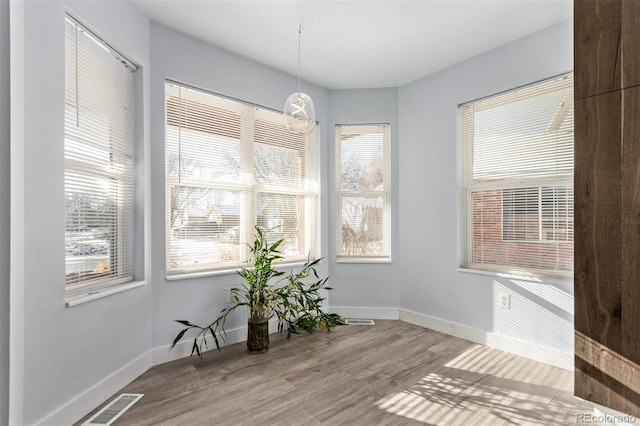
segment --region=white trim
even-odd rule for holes
[[[335,263],[384,263],[388,264],[393,263],[390,256],[374,257],[365,257],[367,256],[359,257],[355,256],[351,257],[343,256],[336,256]]]
[[[567,370],[574,371],[574,354],[513,337],[479,329],[465,325],[455,323],[427,315],[407,310],[399,309],[399,320],[417,325],[487,346]]]
[[[508,267],[501,271],[496,270],[482,269],[474,268],[470,266],[462,266],[457,268],[457,272],[501,277],[504,278],[516,278],[520,280],[542,282],[550,284],[569,285],[573,285],[574,275],[573,273],[562,274],[542,273],[533,273],[530,271],[522,271],[514,270],[510,271]]]
[[[169,345],[164,346],[152,349],[153,365],[157,365],[191,356],[191,352],[193,344],[193,339],[187,336],[173,348]],[[226,338],[223,340],[220,335],[218,336],[221,346],[221,348],[225,346],[246,341],[247,333],[247,326],[226,330]],[[269,321],[269,331],[271,335],[277,333],[277,320],[273,319]],[[216,350],[215,345],[210,338],[207,340],[211,343],[208,350]]]
[[[166,275],[165,277],[167,281],[173,281],[196,278],[220,275],[237,274],[243,267],[246,269],[253,270],[254,268],[250,262],[239,264],[237,266],[221,269],[208,269],[200,271],[196,271],[180,273],[177,272],[170,275]],[[292,260],[288,262],[284,259],[281,259],[281,262],[275,263],[272,266],[277,270],[283,270],[295,268],[303,266],[306,263],[307,259],[303,259]],[[318,259],[316,258],[308,258],[311,261]]]
[[[399,314],[399,308],[381,307],[359,307],[337,306],[329,306],[329,312],[337,314],[344,318],[365,319],[377,319],[396,320],[400,319]]]
[[[147,281],[132,281],[130,282],[109,287],[104,287],[66,299],[66,307],[72,307],[98,299],[140,287],[145,285]]]
[[[9,4],[9,78],[10,82],[9,105],[9,154],[10,158],[9,201],[10,215],[9,219],[10,239],[8,256],[9,260],[9,357],[8,420],[0,419],[14,425],[23,424],[25,392],[25,324],[27,320],[25,313],[25,280],[27,265],[25,261],[27,217],[25,210],[25,185],[27,178],[25,152],[26,138],[25,138],[27,118],[25,114],[27,101],[24,99],[33,92],[25,90],[27,85],[25,75],[26,63],[27,15],[25,2],[17,1]],[[1,392],[5,391],[3,382]],[[2,37],[7,33],[3,31]]]
[[[110,398],[119,391],[153,366],[153,360],[151,350],[147,352],[107,377],[45,417],[34,423],[37,425],[60,425],[73,424]]]

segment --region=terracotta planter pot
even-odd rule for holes
[[[248,322],[248,326],[247,349],[248,353],[263,353],[268,351],[269,343],[269,333],[268,320],[250,320]]]

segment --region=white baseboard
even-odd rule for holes
[[[183,341],[177,344],[172,348],[168,345],[152,349],[153,365],[157,365],[187,357],[191,356],[191,352],[193,344],[193,338],[183,337]],[[226,336],[224,340],[219,336],[220,347],[246,341],[247,335],[247,326],[226,330]],[[269,323],[269,330],[270,334],[277,333],[277,320],[272,319]],[[209,335],[208,338],[209,350],[216,350],[215,344]]]
[[[574,371],[574,353],[560,351],[554,348],[537,344],[513,337],[487,331],[464,325],[459,324],[407,310],[399,309],[399,316],[400,320],[471,341],[547,364],[571,371]]]
[[[142,355],[104,379],[53,412],[36,422],[37,425],[69,425],[73,424],[104,402],[110,397],[142,374],[154,365],[150,350]]]
[[[337,306],[330,306],[329,312],[337,314],[344,318],[371,319],[380,319],[399,320],[399,308],[371,307],[359,307]]]

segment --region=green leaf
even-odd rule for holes
[[[175,322],[177,322],[186,326],[193,327],[198,327],[197,325],[193,324],[186,320],[175,320]]]
[[[220,351],[220,346],[218,338],[216,334],[216,333],[212,327],[213,326],[208,327],[208,328],[212,335],[218,351]]]
[[[322,259],[323,258],[318,258],[314,260],[309,263],[308,262],[308,267],[310,268],[314,266],[319,263]]]
[[[276,251],[279,246],[281,245],[284,240],[285,239],[281,239],[277,241],[269,247],[269,251]]]
[[[170,349],[174,347],[182,338],[184,335],[184,334],[190,329],[186,328],[182,330],[181,331],[176,337],[172,343],[170,347]]]
[[[198,357],[202,358],[201,352],[196,339],[194,339],[193,347],[191,353],[192,356],[195,350],[196,354],[197,352]]]

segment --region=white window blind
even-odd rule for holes
[[[280,113],[171,82],[166,82],[166,190],[167,274],[171,276],[219,270],[232,270],[248,260],[247,244],[254,241],[254,226],[271,230],[268,235],[269,240],[285,239],[280,247],[285,263],[301,261],[314,254],[316,222],[317,177],[316,134],[304,135],[289,133],[284,127]]]
[[[337,234],[337,245],[336,252],[338,261],[389,261],[391,254],[390,233],[390,161],[389,157],[390,127],[387,123],[373,125],[336,125],[336,140]]]
[[[133,165],[135,88],[134,81],[135,66],[70,17],[66,17],[65,60],[65,120],[64,129],[66,230],[65,234],[66,294],[71,296],[89,291],[98,287],[122,283],[133,279],[132,264],[133,260],[132,243],[134,175]]]
[[[487,98],[463,104],[459,107],[460,131],[464,165],[464,208],[465,214],[463,267],[501,271],[540,271],[560,274],[571,273],[573,266],[573,174],[574,163],[573,132],[574,115],[573,104],[573,74],[568,74]]]

